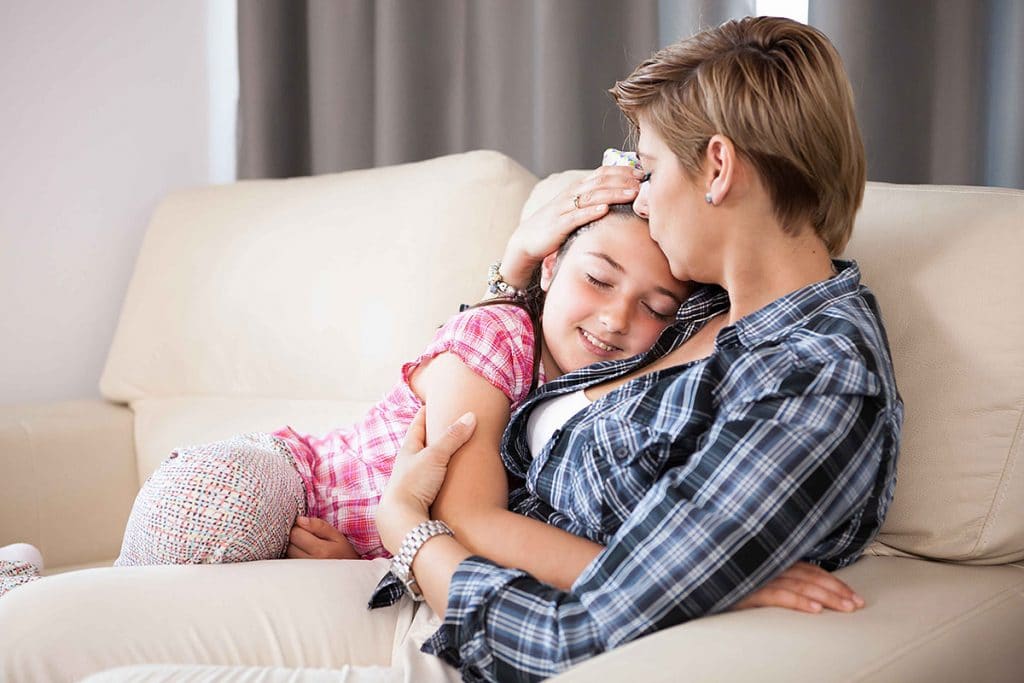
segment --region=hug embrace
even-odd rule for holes
[[[667,627],[727,609],[771,604],[808,610],[857,608],[857,596],[825,572],[853,563],[878,532],[892,498],[903,413],[880,313],[854,262],[839,260],[865,189],[865,159],[847,78],[833,46],[815,29],[783,19],[749,18],[703,32],[656,53],[610,91],[634,129],[639,166],[605,166],[553,199],[516,231],[490,281],[499,298],[465,311],[444,324],[422,355],[402,368],[402,381],[358,424],[318,438],[288,430],[175,451],[138,494],[119,565],[230,561],[276,557],[338,557],[379,572],[370,611],[348,615],[353,638],[371,628],[378,613],[402,608],[412,615],[407,662],[430,660],[441,675],[472,680],[532,680],[551,676],[601,652]],[[234,507],[204,502],[210,491],[226,492]]]

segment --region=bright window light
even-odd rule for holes
[[[756,0],[756,6],[755,10],[758,16],[773,16],[786,17],[806,24],[808,20],[808,14],[809,0]]]
[[[236,127],[239,90],[237,32],[237,4],[228,0],[207,0],[207,32],[206,39],[209,110],[209,182],[214,183],[227,183],[236,180]]]

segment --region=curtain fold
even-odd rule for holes
[[[606,90],[658,47],[658,0],[519,0],[431,0],[423,3],[398,0],[265,0],[239,3],[240,102],[239,107],[239,178],[278,177],[323,173],[406,162],[476,148],[498,149],[541,176],[560,169],[598,165],[602,147],[621,144],[626,130]]]
[[[868,158],[868,176],[872,180],[906,183],[965,184],[1024,188],[1024,45],[1024,3],[1020,0],[979,0],[965,3],[946,0],[810,0],[808,22],[824,31],[836,45],[851,76]]]
[[[567,168],[596,166],[602,147],[623,143],[624,123],[605,91],[657,48],[709,25],[756,11],[752,0],[318,0],[265,0],[239,3],[239,178],[298,176],[399,163],[477,148],[502,150],[539,175]],[[833,39],[851,75],[868,156],[870,179],[906,183],[943,183],[1024,187],[1024,0],[857,0],[809,0],[809,20]]]

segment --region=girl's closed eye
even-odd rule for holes
[[[587,281],[592,285],[603,289],[610,288],[611,284],[598,279],[591,275],[592,274],[587,273],[586,276]]]
[[[658,310],[645,302],[643,305],[645,309],[651,316],[660,321],[665,322],[672,322],[675,318],[675,309],[670,313],[666,313]]]

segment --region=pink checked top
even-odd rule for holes
[[[344,533],[358,553],[366,559],[390,556],[381,544],[374,521],[375,511],[382,491],[391,474],[394,461],[410,424],[422,404],[408,383],[412,374],[424,362],[442,353],[453,353],[468,367],[504,393],[514,409],[529,391],[533,373],[534,341],[532,324],[525,310],[513,305],[493,305],[470,309],[453,317],[441,327],[430,344],[417,359],[402,365],[400,382],[355,425],[338,429],[320,437],[300,434],[288,427],[273,433],[288,444],[306,488],[308,515],[323,519]],[[538,382],[545,381],[541,367]]]

